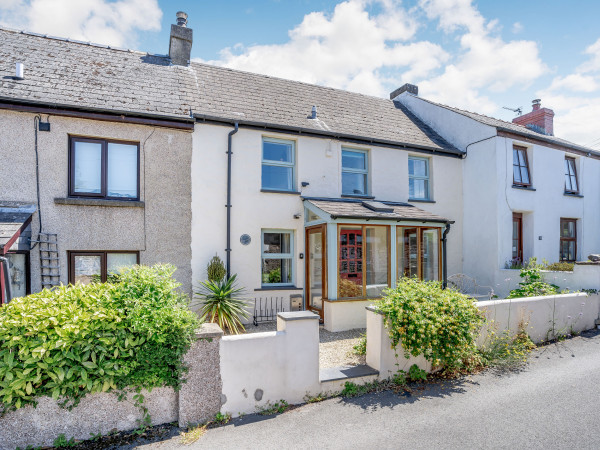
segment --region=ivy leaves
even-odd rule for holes
[[[183,356],[191,344],[198,322],[195,314],[188,309],[185,296],[175,290],[178,286],[171,276],[174,270],[171,266],[144,267],[139,265],[120,274],[116,283],[63,286],[18,299],[0,309],[0,412],[17,409],[27,404],[35,404],[35,397],[49,396],[66,406],[74,406],[87,394],[129,387],[150,389],[161,386],[179,387],[184,371]]]

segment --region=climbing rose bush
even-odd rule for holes
[[[420,281],[414,278],[402,278],[394,289],[388,289],[382,299],[376,302],[375,306],[385,317],[385,324],[394,348],[401,343],[405,358],[422,355],[435,366],[442,366],[448,370],[459,370],[473,364],[478,356],[476,340],[484,320],[482,313],[477,308],[473,299],[452,289],[442,289],[441,283],[433,281]]]

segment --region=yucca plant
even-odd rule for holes
[[[220,281],[214,281],[208,280],[201,282],[200,288],[195,294],[201,301],[200,315],[202,320],[218,324],[222,329],[226,329],[232,334],[239,334],[246,330],[241,319],[250,317],[246,309],[246,303],[243,295],[244,289],[236,285],[236,281],[237,275],[233,275],[228,279],[224,279]]]

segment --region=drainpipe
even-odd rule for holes
[[[227,153],[228,157],[227,166],[227,202],[226,206],[227,210],[227,232],[226,255],[226,263],[227,279],[231,278],[230,277],[230,264],[231,242],[231,170],[232,158],[231,160],[232,152],[232,136],[238,132],[238,122],[234,122],[234,129],[228,133],[228,148]]]
[[[0,285],[1,293],[0,297],[3,301],[0,301],[0,307],[2,303],[8,303],[12,299],[10,282],[9,277],[9,262],[7,258],[0,256],[0,275],[2,275],[2,279],[0,279]]]
[[[446,224],[445,229],[442,236],[442,250],[443,262],[442,260],[443,266],[443,289],[446,289],[447,285],[447,251],[446,247],[447,241],[447,235],[450,230],[452,221]]]

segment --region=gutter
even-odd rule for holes
[[[2,96],[0,96],[0,109],[22,112],[26,112],[46,114],[95,120],[155,126],[193,131],[195,121],[191,118],[160,115],[154,115],[131,111],[124,111],[96,108],[75,108],[72,106],[59,104],[25,101],[21,101]]]
[[[227,165],[227,202],[226,206],[227,210],[227,216],[226,220],[227,224],[226,239],[226,262],[227,280],[230,276],[231,248],[231,179],[232,157],[232,136],[238,132],[239,128],[238,123],[234,122],[234,129],[228,133]]]
[[[463,158],[463,151],[452,152],[439,148],[406,144],[362,136],[331,132],[332,131],[310,129],[301,127],[287,126],[272,123],[251,121],[235,119],[226,119],[221,117],[198,114],[194,114],[195,121],[210,124],[229,126],[237,124],[242,127],[265,131],[280,132],[292,134],[304,135],[310,137],[323,137],[332,138],[341,141],[365,145],[385,147],[430,154],[434,153],[443,156],[458,158]]]

